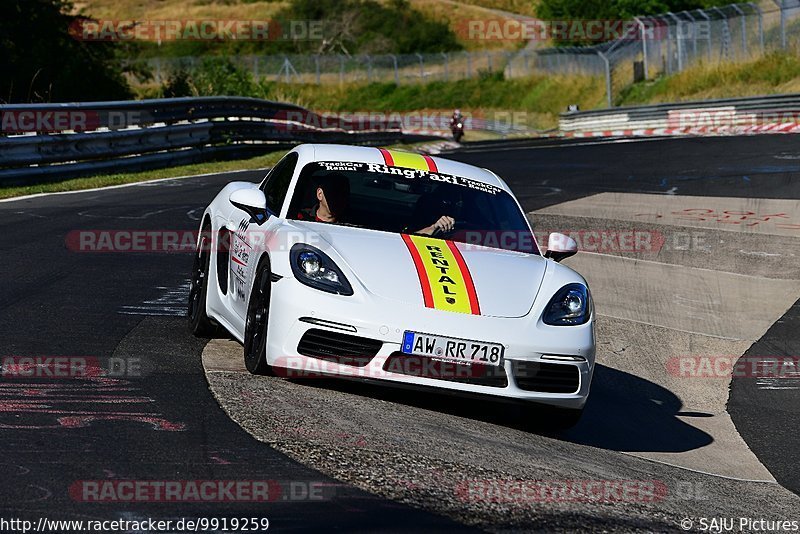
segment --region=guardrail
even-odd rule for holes
[[[206,97],[134,101],[61,104],[25,104],[0,106],[0,184],[12,185],[36,179],[62,179],[96,173],[137,170],[187,164],[221,157],[243,157],[304,142],[363,144],[383,144],[401,141],[406,137],[399,123],[354,125],[335,117],[321,116],[295,105],[250,98],[228,97]]]
[[[662,129],[688,133],[699,130],[721,130],[749,132],[754,131],[769,131],[791,126],[800,125],[800,94],[780,95],[660,104],[586,111],[562,113],[560,117],[560,128],[562,132],[628,131]]]

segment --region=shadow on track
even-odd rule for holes
[[[487,422],[538,434],[547,435],[571,442],[611,450],[630,452],[683,452],[707,445],[714,440],[710,435],[687,424],[676,417],[680,412],[682,403],[672,392],[654,383],[624,372],[597,364],[590,398],[583,416],[578,425],[567,431],[553,433],[543,429],[536,423],[536,411],[528,406],[472,397],[465,397],[437,390],[386,386],[356,381],[337,379],[291,379],[293,383],[308,387],[322,388],[437,411],[444,414]],[[694,416],[702,417],[708,415],[694,412]]]

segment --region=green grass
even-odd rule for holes
[[[278,96],[319,111],[346,112],[364,111],[377,112],[397,112],[431,110],[450,110],[456,108],[489,116],[493,110],[526,112],[527,124],[534,129],[548,129],[557,126],[558,114],[570,104],[577,103],[585,110],[601,105],[604,97],[604,87],[601,80],[587,76],[539,76],[504,80],[501,75],[490,75],[474,79],[451,82],[436,81],[425,84],[406,84],[380,83],[321,87],[314,85],[271,84],[266,87],[265,97],[272,99]]]
[[[700,64],[675,75],[633,85],[622,91],[615,100],[616,105],[630,105],[753,96],[771,94],[790,93],[800,91],[800,59],[796,54],[780,53],[773,53],[753,61],[744,63],[709,66]]]

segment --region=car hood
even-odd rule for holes
[[[441,272],[420,268],[420,258],[415,259],[414,248],[424,253],[427,246],[441,246],[451,259],[450,254],[460,255],[462,259],[455,270],[461,277],[452,277],[459,283],[471,280],[478,309],[464,311],[486,316],[515,318],[527,315],[533,305],[546,270],[547,261],[540,256],[428,238],[414,239],[397,234],[347,227],[292,221],[293,225],[302,228],[309,243],[324,251],[336,261],[350,279],[355,278],[371,293],[380,297],[422,307],[426,306],[424,278],[431,284],[435,293]],[[428,306],[444,310],[445,306]]]

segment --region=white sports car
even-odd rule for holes
[[[295,147],[259,183],[232,182],[219,193],[203,214],[190,292],[189,317],[193,333],[208,337],[220,325],[243,344],[246,369],[257,374],[272,372],[286,377],[343,375],[531,402],[557,412],[565,427],[577,421],[589,394],[595,359],[594,310],[585,278],[557,262],[577,252],[575,241],[561,234],[550,234],[547,253],[542,255],[523,211],[505,182],[491,171],[447,159],[378,148],[309,144]]]

